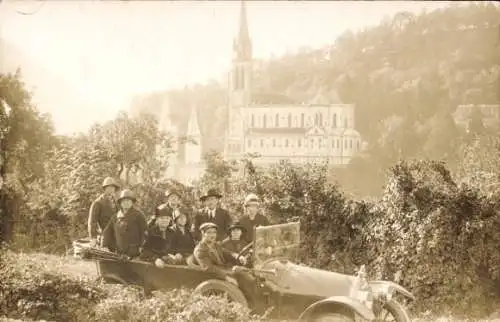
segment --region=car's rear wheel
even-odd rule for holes
[[[199,294],[205,296],[218,296],[227,297],[229,301],[237,302],[243,305],[243,306],[248,307],[248,303],[244,295],[236,286],[225,281],[218,280],[212,279],[214,280],[208,280],[198,285],[194,290],[194,294]]]
[[[407,310],[403,305],[396,301],[392,300],[393,301],[388,302],[383,306],[375,312],[376,317],[375,321],[386,322],[392,321],[397,322],[410,322],[411,320]]]
[[[351,316],[345,315],[341,313],[328,312],[324,312],[322,313],[316,314],[309,320],[312,322],[355,322],[355,321]]]

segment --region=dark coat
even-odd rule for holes
[[[116,201],[108,199],[104,194],[101,194],[92,204],[89,211],[88,224],[88,233],[90,238],[97,238],[98,234],[102,233],[111,218],[115,215],[118,210],[117,206]]]
[[[270,225],[270,223],[267,217],[259,213],[255,216],[254,220],[251,220],[249,216],[248,215],[244,215],[240,220],[240,224],[245,228],[245,232],[242,237],[245,241],[249,243],[253,241],[254,228],[258,226],[266,226]]]
[[[174,255],[178,253],[185,257],[192,255],[195,247],[195,240],[192,234],[186,225],[184,234],[178,227],[174,225],[171,229],[171,233],[170,254]]]
[[[228,211],[219,207],[217,207],[215,211],[215,218],[212,218],[209,214],[207,209],[204,209],[198,213],[195,217],[194,227],[195,237],[197,240],[201,240],[201,233],[199,229],[202,224],[206,222],[210,222],[214,223],[218,226],[217,237],[217,241],[222,241],[227,235],[228,229],[232,222],[232,218],[230,216]]]
[[[227,250],[231,252],[239,254],[238,253],[248,244],[245,239],[235,240],[228,238],[226,238],[221,244],[222,247]]]
[[[132,257],[136,257],[140,255],[140,249],[144,242],[147,228],[146,218],[140,211],[133,207],[124,214],[121,210],[114,216],[113,216],[104,230],[103,235],[102,246],[107,248],[114,252]]]
[[[141,259],[147,261],[153,262],[159,258],[161,259],[169,254],[172,232],[168,227],[165,231],[161,231],[157,225],[153,225],[148,228],[144,243],[142,247],[141,255]]]
[[[216,243],[213,248],[202,240],[195,248],[193,255],[195,260],[200,267],[208,271],[214,272],[221,277],[224,278],[227,276],[227,272],[224,270],[233,266],[238,265],[238,261],[234,258],[230,252],[226,250],[218,243]]]

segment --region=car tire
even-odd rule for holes
[[[228,282],[220,280],[212,279],[203,282],[196,287],[193,294],[197,294],[205,296],[216,295],[226,295],[232,301],[237,302],[246,307],[248,307],[248,303],[243,293],[234,285]]]
[[[350,316],[341,313],[331,312],[320,312],[322,313],[315,314],[309,319],[306,321],[315,322],[355,322],[355,319],[354,319]]]
[[[403,305],[398,302],[394,300],[392,300],[386,304],[381,308],[385,311],[389,312],[397,322],[411,322],[411,319],[407,310]]]

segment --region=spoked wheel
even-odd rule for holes
[[[311,320],[311,321],[316,322],[354,322],[355,320],[349,316],[345,315],[341,313],[325,312],[326,313],[321,313],[314,316]]]
[[[396,301],[391,301],[382,306],[376,313],[376,317],[375,321],[380,322],[385,321],[383,322],[388,322],[392,321],[397,322],[410,322],[411,320],[409,315],[407,311],[403,305]]]
[[[236,286],[225,281],[219,280],[208,280],[197,286],[193,293],[198,294],[205,296],[221,296],[225,297],[230,301],[239,303],[248,308],[248,303],[243,293]]]

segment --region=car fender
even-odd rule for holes
[[[400,285],[394,282],[390,281],[370,281],[369,284],[372,288],[372,290],[376,290],[378,288],[382,287],[386,287],[393,288],[396,292],[401,294],[406,297],[414,301],[416,300],[415,296],[409,291]]]
[[[355,299],[345,296],[334,296],[316,302],[307,307],[304,312],[303,311],[299,318],[299,321],[306,321],[310,316],[313,313],[318,309],[332,305],[339,305],[343,307],[353,311],[362,317],[367,320],[374,320],[375,316],[371,310],[359,301]]]
[[[193,293],[201,295],[210,290],[220,291],[228,294],[234,301],[239,303],[248,308],[248,302],[245,296],[241,290],[236,286],[226,281],[215,279],[210,279],[199,284],[195,289]]]

